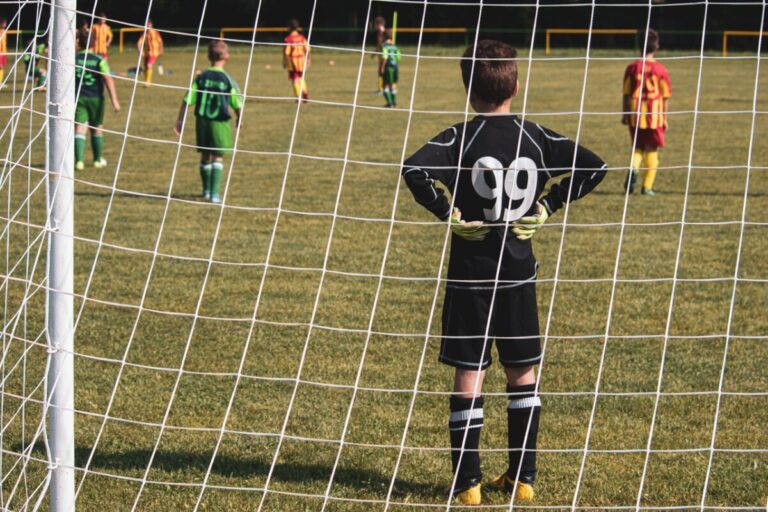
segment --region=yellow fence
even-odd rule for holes
[[[224,39],[227,33],[250,33],[254,32],[254,27],[225,27],[220,29],[219,36],[222,39]],[[256,30],[258,32],[288,32],[288,27],[257,27]]]
[[[723,34],[722,49],[722,53],[723,57],[727,57],[728,37],[755,37],[764,36],[768,35],[768,32],[752,31],[743,31],[732,30],[728,31],[724,31]]]
[[[551,29],[547,29],[545,33],[545,47],[546,55],[550,55],[551,51],[551,36],[555,34],[580,34],[587,35],[591,33],[593,34],[608,35],[633,35],[637,36],[639,30],[635,29],[591,29],[565,28],[555,28]]]
[[[462,27],[427,27],[423,28],[417,27],[399,27],[396,29],[398,33],[416,33],[420,32],[425,33],[467,33],[469,29]],[[223,39],[227,33],[252,33],[255,29],[252,27],[225,27],[220,29],[219,37]],[[288,27],[258,27],[256,32],[288,32]]]

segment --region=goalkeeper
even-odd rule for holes
[[[212,67],[196,76],[190,90],[182,102],[175,127],[175,133],[180,136],[187,106],[194,106],[196,118],[196,145],[201,154],[200,169],[202,184],[202,196],[214,203],[221,203],[221,184],[223,172],[223,156],[232,151],[233,145],[229,107],[233,109],[237,117],[237,125],[240,126],[240,117],[243,101],[238,84],[223,68],[229,57],[227,44],[221,40],[213,40],[209,45],[207,54]]]
[[[541,403],[536,393],[534,365],[540,363],[541,353],[535,285],[537,266],[530,239],[547,219],[568,202],[578,199],[592,191],[606,175],[606,164],[591,151],[535,123],[523,121],[510,113],[511,101],[518,91],[516,51],[507,44],[485,39],[466,50],[461,61],[462,76],[472,107],[479,115],[465,123],[459,123],[437,135],[403,163],[402,174],[416,201],[442,220],[449,222],[453,233],[442,317],[442,337],[439,360],[455,369],[448,424],[454,484],[450,491],[463,505],[481,504],[481,473],[478,447],[483,418],[482,386],[486,368],[491,364],[491,340],[495,338],[499,359],[507,375],[508,468],[488,485],[501,492],[514,493],[517,500],[532,499],[536,468],[536,443]],[[543,194],[548,179],[568,174],[565,178]],[[453,193],[453,206],[441,188],[434,187],[437,180]]]

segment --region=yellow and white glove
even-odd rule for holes
[[[534,215],[520,218],[514,225],[512,231],[519,240],[527,240],[533,237],[539,228],[545,223],[549,216],[549,213],[547,209],[540,201],[535,204]]]
[[[490,227],[484,225],[483,221],[475,221],[467,222],[461,219],[461,213],[458,208],[454,208],[451,216],[449,220],[451,231],[456,235],[466,240],[476,242],[483,241],[490,230]]]

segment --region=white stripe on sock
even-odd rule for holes
[[[483,418],[483,408],[478,408],[476,409],[470,409],[458,411],[451,412],[449,420],[451,422],[465,421],[471,419]]]
[[[510,401],[507,409],[520,409],[541,406],[541,401],[539,397],[528,397],[526,398],[522,398],[511,400]]]

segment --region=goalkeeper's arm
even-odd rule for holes
[[[569,176],[557,183],[551,186],[549,192],[538,200],[533,207],[532,214],[519,219],[511,229],[519,240],[529,240],[552,214],[568,202],[579,199],[593,190],[605,178],[607,165],[597,155],[565,138],[555,139],[558,144],[549,146],[555,156],[560,156],[560,164],[569,151],[573,162],[573,151],[576,152],[574,165]],[[552,175],[563,174],[566,169],[562,168],[558,170],[551,170]]]
[[[446,220],[450,218],[452,211],[449,200],[445,195],[444,190],[435,186],[436,180],[442,183],[451,190],[457,176],[457,148],[459,143],[459,139],[456,128],[451,127],[436,136],[405,161],[401,173],[415,200],[441,220]]]
[[[447,220],[452,214],[450,203],[442,189],[435,186],[435,182],[438,178],[429,170],[413,166],[407,166],[403,168],[402,174],[408,187],[413,195],[416,202],[423,206],[441,220]]]
[[[566,203],[582,198],[594,189],[605,177],[607,173],[607,164],[590,150],[572,143],[575,148],[576,156],[570,175],[558,183],[551,186],[549,192],[538,201],[550,215],[559,209]]]

